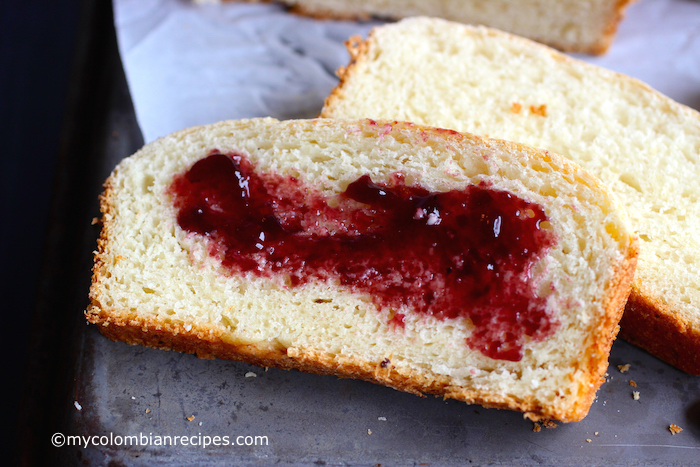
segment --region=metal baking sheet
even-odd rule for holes
[[[89,141],[70,146],[91,162],[90,178],[76,195],[90,199],[79,224],[80,236],[73,240],[78,255],[68,283],[56,279],[66,272],[56,267],[53,287],[65,289],[69,297],[61,302],[69,329],[55,339],[71,343],[57,349],[57,355],[44,354],[47,374],[63,376],[46,387],[55,394],[46,413],[35,407],[30,415],[36,425],[49,413],[53,420],[36,433],[34,445],[43,448],[40,465],[98,465],[121,466],[182,465],[318,465],[447,466],[463,465],[532,466],[700,466],[700,377],[688,375],[620,340],[614,344],[607,377],[589,414],[582,422],[539,428],[515,412],[495,410],[432,397],[422,398],[365,382],[257,367],[237,362],[199,359],[191,355],[162,351],[110,341],[82,320],[90,274],[91,256],[98,230],[89,220],[97,214],[99,186],[114,165],[144,143],[121,66],[113,29],[104,28],[104,18],[94,24],[86,43],[108,34],[101,49],[85,53],[84,69],[97,68],[98,78],[81,90],[94,112],[80,117],[92,124]],[[85,129],[73,128],[74,135],[85,136]],[[683,430],[672,435],[669,426],[676,425]],[[78,169],[65,165],[68,174]],[[54,370],[48,362],[61,362]]]
[[[700,465],[700,381],[666,365],[620,340],[614,346],[609,374],[588,417],[582,421],[534,431],[535,425],[516,412],[493,410],[433,397],[422,398],[368,383],[289,371],[260,368],[237,362],[199,360],[194,356],[131,346],[106,340],[92,328],[84,334],[85,372],[75,393],[82,410],[75,410],[75,433],[89,435],[138,436],[146,445],[120,447],[115,440],[110,446],[90,446],[81,457],[102,466],[115,460],[123,465],[420,465],[441,466],[464,465],[550,465],[555,466],[666,465]],[[200,446],[157,446],[158,438],[187,436],[189,442]],[[241,445],[213,445],[216,436]],[[684,430],[674,436],[668,429],[672,423]],[[629,364],[629,370],[623,373],[616,366]]]

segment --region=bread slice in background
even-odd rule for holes
[[[609,353],[630,288],[636,263],[637,241],[599,180],[562,157],[522,145],[406,123],[365,120],[347,121],[328,119],[287,121],[256,119],[225,122],[187,129],[154,141],[120,163],[106,182],[101,200],[102,230],[95,258],[87,319],[110,339],[260,365],[364,379],[416,394],[433,394],[491,407],[521,410],[531,419],[581,420],[587,413],[607,368]],[[408,302],[385,306],[360,288],[340,284],[333,275],[295,283],[289,278],[306,270],[269,272],[265,262],[249,271],[224,266],[227,256],[216,240],[216,229],[205,235],[182,229],[173,185],[190,167],[214,152],[248,160],[258,173],[265,173],[287,185],[296,186],[319,208],[318,199],[328,199],[327,204],[343,206],[343,193],[352,182],[367,174],[376,185],[397,186],[397,180],[437,193],[481,187],[540,206],[546,218],[537,227],[551,240],[520,275],[509,276],[496,296],[518,289],[544,310],[537,325],[548,331],[520,335],[521,356],[512,359],[492,358],[468,343],[476,328],[467,302],[456,316],[420,312]],[[312,217],[304,224],[319,237],[352,231],[329,217],[323,225]],[[276,208],[275,216],[282,219],[295,206]],[[285,193],[274,184],[264,186],[270,193]],[[496,266],[508,269],[511,260],[506,258]],[[414,280],[399,270],[398,281]],[[230,189],[253,186],[236,182]],[[388,242],[401,246],[393,235]]]
[[[425,0],[276,0],[300,14],[320,18],[363,20],[375,17],[394,20],[415,16],[427,16],[438,17],[467,24],[478,24],[496,28],[536,40],[565,51],[593,54],[602,54],[607,50],[613,40],[626,9],[633,0]],[[196,0],[197,3],[218,3],[222,0]],[[254,2],[261,0],[246,0]]]
[[[687,372],[700,375],[700,159],[700,113],[670,99],[634,79],[568,57],[542,45],[492,29],[466,26],[436,19],[418,18],[376,28],[365,41],[358,39],[348,44],[353,61],[339,72],[341,82],[327,99],[321,116],[340,118],[362,117],[400,119],[519,142],[564,155],[598,176],[615,194],[631,218],[632,226],[641,239],[640,256],[634,287],[622,323],[621,337]]]

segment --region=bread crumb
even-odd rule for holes
[[[97,217],[93,217],[91,221],[91,225],[101,224],[101,219]]]
[[[587,441],[586,442],[590,443],[593,441],[589,438],[585,440]]]
[[[536,422],[534,423],[533,430],[534,432],[538,432],[542,430],[540,429],[543,427],[550,429],[556,428],[558,425],[554,421],[550,420],[542,420],[544,421]]]
[[[674,424],[671,424],[669,427],[669,431],[674,435],[680,433],[682,430],[682,428]]]
[[[520,103],[514,102],[511,106],[511,112],[516,113],[514,114],[519,114],[522,109],[522,105]]]
[[[200,426],[202,426],[202,422],[200,420],[199,425]]]
[[[257,377],[257,374],[253,372],[247,372],[245,375],[246,378],[252,378]]]
[[[378,420],[381,421],[385,421],[387,420],[386,417],[378,417]]]
[[[623,365],[618,365],[617,367],[621,373],[625,373],[625,372],[629,371],[630,367],[630,364],[625,364]]]
[[[76,401],[74,401],[74,405],[77,410],[80,411],[82,410],[82,406]]]
[[[597,436],[599,435],[599,432],[594,432],[594,435]]]
[[[531,105],[530,108],[530,112],[534,114],[541,115],[539,116],[546,117],[547,115],[547,108],[545,104],[538,106]]]
[[[193,415],[190,416],[185,418],[190,422],[193,421],[195,418],[195,416]]]
[[[635,400],[639,400],[640,398],[640,392],[638,391],[633,391],[632,393],[634,401]]]
[[[147,408],[145,411],[145,413],[150,413],[151,411],[151,410]]]
[[[634,380],[630,380],[629,383],[629,385],[633,387],[637,387],[637,385],[635,381]]]
[[[558,425],[554,421],[550,420],[546,420],[542,422],[542,423],[545,428],[552,429],[557,427]]]
[[[372,433],[371,429],[368,429],[367,431],[368,435],[371,435]]]

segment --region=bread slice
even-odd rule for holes
[[[598,176],[615,194],[629,215],[634,229],[641,239],[641,251],[634,287],[622,322],[621,336],[684,371],[700,375],[700,194],[700,114],[662,95],[636,80],[565,56],[531,41],[486,28],[465,26],[435,19],[419,18],[379,27],[364,41],[358,39],[349,44],[353,62],[339,73],[341,82],[328,98],[322,116],[340,118],[362,117],[399,119],[516,141],[564,155]]]
[[[120,163],[106,182],[101,201],[102,231],[95,260],[87,319],[111,339],[261,365],[364,379],[416,394],[429,393],[487,406],[524,411],[530,419],[581,420],[587,413],[607,367],[607,359],[634,273],[637,244],[600,181],[560,156],[520,145],[400,122],[254,119],[225,122],[184,130],[155,141]],[[251,208],[228,204],[226,192],[245,200]],[[237,160],[237,175],[216,178],[230,169]],[[187,192],[203,198],[193,203],[187,201]],[[225,222],[208,220],[226,211]],[[399,198],[412,201],[407,205],[394,203]]]
[[[594,54],[603,54],[611,44],[626,9],[633,0],[426,0],[276,0],[300,14],[321,18],[350,19],[367,19],[376,17],[394,20],[415,16],[433,16],[467,24],[479,24],[521,35],[566,51]],[[198,3],[216,3],[220,0],[197,0]],[[255,2],[260,0],[247,0]]]

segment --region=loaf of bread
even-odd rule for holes
[[[300,14],[321,18],[348,19],[368,19],[374,17],[394,20],[415,16],[433,16],[467,24],[479,24],[521,35],[566,51],[594,54],[604,53],[612,41],[626,9],[633,0],[426,0],[273,0],[288,6],[293,11]],[[216,3],[221,0],[195,0],[199,3]],[[261,0],[246,0],[254,2]]]
[[[106,182],[101,200],[102,230],[95,258],[87,319],[110,339],[260,365],[364,379],[416,394],[433,394],[477,404],[522,411],[531,419],[581,420],[587,413],[606,370],[608,357],[636,266],[637,241],[599,180],[558,155],[516,144],[400,122],[254,119],[224,122],[184,130],[155,141],[120,163]]]
[[[564,155],[599,177],[614,193],[629,215],[635,232],[640,236],[641,252],[633,290],[621,326],[621,336],[684,371],[700,375],[700,184],[700,114],[658,93],[636,80],[568,57],[534,42],[493,30],[420,17],[376,28],[365,41],[355,40],[349,44],[353,62],[340,71],[341,82],[328,98],[322,116],[340,118],[362,117],[399,119],[519,142]]]

